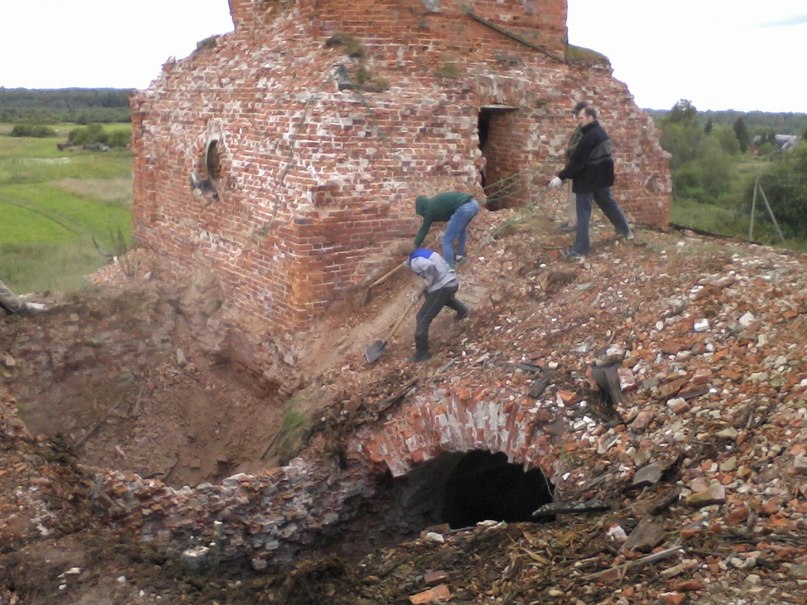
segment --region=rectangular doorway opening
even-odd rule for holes
[[[520,151],[523,147],[523,136],[517,131],[518,108],[504,105],[490,105],[480,108],[478,119],[479,147],[484,158],[484,163],[480,175],[481,184],[486,193],[488,209],[493,210],[522,205],[525,193],[523,179],[519,178],[519,171],[523,169],[523,159]]]

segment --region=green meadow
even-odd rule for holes
[[[109,261],[108,255],[121,252],[115,242],[131,239],[131,151],[115,149],[106,152],[88,151],[79,148],[59,150],[56,143],[65,141],[74,124],[56,124],[57,138],[9,137],[12,125],[0,123],[0,279],[17,293],[76,290],[88,284],[84,277]],[[116,124],[105,127],[109,130],[130,129],[130,124]],[[99,253],[93,239],[104,254]]]

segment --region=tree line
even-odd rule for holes
[[[33,89],[0,87],[0,122],[40,124],[50,124],[60,122],[71,122],[81,124],[123,122],[131,122],[129,95],[132,89],[111,89],[107,88],[89,89],[78,88],[56,89]]]
[[[807,241],[807,114],[778,114],[727,112],[700,112],[690,101],[682,99],[667,112],[652,112],[661,133],[661,146],[671,154],[670,167],[673,178],[673,200],[690,200],[719,206],[730,211],[735,220],[738,231],[749,223],[753,194],[757,183],[761,184],[785,237]],[[792,148],[784,149],[777,146],[776,135],[795,135],[797,142]]]
[[[710,122],[714,125],[733,126],[740,117],[750,132],[774,132],[778,134],[802,134],[807,126],[807,113],[781,112],[764,112],[760,111],[742,112],[735,110],[696,110],[698,120],[704,124]],[[681,99],[672,109],[664,110],[646,110],[654,119],[658,123],[672,114],[683,110],[680,105],[693,105],[690,101]]]

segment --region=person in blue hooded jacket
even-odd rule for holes
[[[455,297],[459,287],[456,271],[452,269],[439,253],[425,248],[418,248],[409,255],[408,266],[417,276],[425,280],[426,284],[424,291],[425,299],[416,316],[415,344],[417,352],[407,360],[417,362],[428,360],[431,356],[429,352],[429,329],[432,322],[444,307],[448,307],[456,312],[456,319],[461,320],[467,318],[469,314],[469,308]]]

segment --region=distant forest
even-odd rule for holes
[[[712,126],[734,126],[740,116],[751,134],[773,132],[777,134],[804,135],[807,128],[807,113],[782,113],[755,111],[749,112],[742,112],[734,110],[713,111],[709,110],[697,110],[697,117],[699,122],[704,125],[710,122]],[[645,109],[653,118],[657,125],[662,118],[670,114],[671,110],[655,110]]]
[[[70,122],[82,124],[119,122],[131,122],[129,99],[130,89],[85,89],[79,88],[57,89],[0,88],[0,122],[50,124],[60,122]],[[807,128],[807,113],[795,113],[741,112],[733,110],[720,111],[697,111],[699,122],[731,126],[741,117],[751,133],[774,132],[778,134],[803,134]],[[672,111],[645,109],[658,122]]]
[[[0,122],[49,124],[61,122],[69,122],[81,124],[122,122],[131,122],[129,102],[130,89],[85,89],[79,88],[57,89],[40,89],[8,88],[0,87]]]

